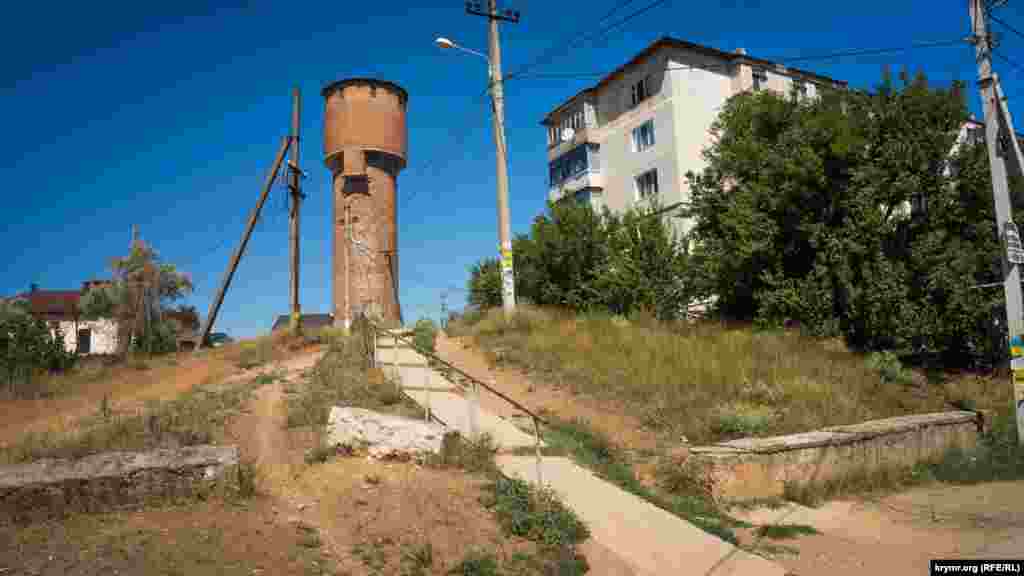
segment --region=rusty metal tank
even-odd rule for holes
[[[332,174],[333,206],[333,284],[332,291],[335,322],[338,326],[362,313],[369,313],[390,322],[402,322],[398,292],[397,176],[406,165],[407,143],[406,113],[408,98],[407,92],[395,83],[371,78],[350,78],[331,83],[321,91],[325,101],[324,140],[324,162]]]

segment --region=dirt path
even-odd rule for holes
[[[927,574],[928,559],[951,558],[1019,557],[1024,550],[1024,482],[1003,482],[966,486],[939,485],[915,489],[873,500],[834,501],[814,509],[794,505],[778,510],[760,510],[736,514],[754,523],[793,523],[813,526],[822,533],[778,542],[795,550],[799,554],[782,554],[776,560],[797,575],[828,573],[842,576],[867,573]]]

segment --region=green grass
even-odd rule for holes
[[[811,526],[799,524],[771,524],[757,527],[755,533],[758,537],[778,540],[783,539],[791,539],[796,538],[802,535],[810,535],[821,534],[818,530]]]
[[[947,410],[941,390],[922,398],[907,393],[911,376],[894,358],[882,354],[868,358],[851,352],[838,342],[815,340],[787,331],[758,331],[712,324],[663,323],[641,317],[625,322],[600,314],[577,316],[562,312],[523,307],[508,321],[499,311],[490,311],[472,326],[461,324],[454,331],[469,335],[497,362],[522,366],[538,380],[567,387],[572,391],[614,400],[651,428],[702,443],[741,437],[786,434],[904,414]]]
[[[750,525],[730,517],[718,508],[710,498],[707,491],[696,489],[695,484],[677,485],[674,493],[654,490],[645,486],[638,480],[626,455],[612,445],[610,441],[583,421],[569,422],[551,419],[549,428],[545,435],[545,441],[564,450],[578,463],[608,481],[666,511],[687,520],[707,532],[735,544],[738,540],[732,528]]]
[[[19,463],[44,458],[77,458],[108,451],[139,451],[157,448],[170,448],[213,443],[228,421],[251,396],[251,392],[267,381],[258,379],[252,382],[221,389],[204,386],[198,386],[167,402],[149,401],[142,410],[132,413],[122,413],[110,410],[109,403],[100,401],[96,415],[79,420],[70,429],[26,434],[15,443],[0,449],[0,463]]]

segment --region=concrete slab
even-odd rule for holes
[[[454,393],[439,391],[407,390],[406,394],[420,405],[429,408],[434,416],[448,427],[458,430],[461,434],[468,437],[471,433],[469,410],[469,403],[467,399]],[[482,410],[478,414],[478,429],[482,432],[488,432],[500,449],[512,449],[536,446],[535,437],[522,431],[512,423]]]
[[[422,367],[399,366],[396,373],[401,380],[402,388],[419,389],[426,389],[442,391],[453,391],[459,389],[456,385],[446,379],[440,374],[426,366]],[[424,374],[426,371],[426,379]]]
[[[589,527],[593,539],[638,569],[639,573],[654,575],[749,575],[784,576],[785,570],[779,565],[763,558],[746,552],[641,499],[603,480],[566,458],[547,457],[542,460],[541,472],[545,485],[551,487],[563,500]],[[498,455],[497,464],[505,474],[536,483],[536,460],[532,457]]]
[[[407,348],[389,348],[385,349],[379,348],[376,351],[376,359],[379,364],[393,364],[397,361],[398,365],[427,365],[427,360],[425,357],[414,350]]]

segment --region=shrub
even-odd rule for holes
[[[436,351],[435,343],[438,329],[434,321],[428,318],[422,318],[415,323],[414,328],[414,344],[419,349],[428,351],[432,353]]]

